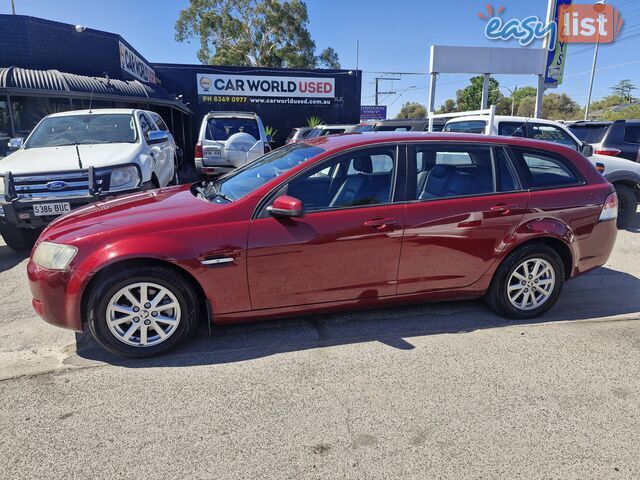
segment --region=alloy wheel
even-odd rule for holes
[[[165,341],[176,331],[181,319],[181,310],[179,302],[175,295],[167,288],[155,283],[147,282],[137,282],[122,288],[111,298],[107,306],[106,319],[110,332],[119,340],[128,345],[138,347],[148,347],[160,344]]]
[[[554,269],[549,262],[541,258],[531,258],[524,261],[515,268],[507,283],[507,295],[512,306],[519,310],[528,311],[538,308],[548,301],[551,296],[556,284],[556,277]]]

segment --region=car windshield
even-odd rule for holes
[[[268,182],[324,151],[324,149],[303,143],[294,143],[277,149],[270,153],[214,182],[207,184],[200,193],[209,200],[215,203],[227,203],[235,201],[249,194]]]
[[[471,121],[464,121],[447,123],[444,128],[444,132],[462,133],[466,133],[485,134],[486,122],[482,120],[473,120]]]
[[[25,148],[35,148],[65,146],[77,144],[135,143],[137,139],[136,129],[133,116],[128,114],[87,114],[83,115],[69,115],[46,118],[39,123],[26,143]]]
[[[256,120],[251,118],[242,118],[220,117],[218,118],[209,118],[207,121],[205,135],[205,139],[217,141],[225,141],[234,134],[241,133],[246,133],[252,136],[256,139],[260,138],[258,127]]]
[[[603,138],[609,127],[609,125],[573,125],[569,126],[569,130],[579,139],[584,142],[589,144],[601,142]]]

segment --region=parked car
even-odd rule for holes
[[[315,127],[296,127],[298,128],[293,128],[286,140],[286,144],[292,143],[298,141],[303,140],[312,136],[313,136],[316,131]]]
[[[561,145],[518,138],[436,134],[387,134],[326,136],[287,145],[220,179],[124,197],[83,208],[52,223],[41,236],[27,267],[35,311],[49,323],[80,331],[87,328],[105,349],[123,356],[142,357],[163,352],[187,338],[201,317],[213,323],[228,323],[410,302],[481,297],[501,316],[520,319],[541,316],[556,302],[564,281],[605,264],[615,244],[617,201],[614,189],[580,153]]]
[[[14,250],[29,250],[41,231],[53,219],[78,207],[110,196],[164,186],[178,182],[176,144],[165,123],[157,113],[134,109],[96,109],[51,114],[41,120],[26,139],[16,138],[9,142],[14,152],[0,161],[0,232],[6,244]]]
[[[195,149],[195,166],[200,174],[219,174],[231,171],[255,160],[271,150],[270,143],[272,139],[266,134],[262,120],[257,114],[250,112],[209,112],[203,119]]]
[[[618,120],[613,122],[601,121],[583,121],[565,122],[572,133],[581,140],[592,145],[597,154],[619,157],[636,162],[640,162],[640,120]]]
[[[342,125],[320,125],[315,128],[317,132],[314,136],[320,136],[333,135],[347,133],[353,133],[358,125],[348,124]]]
[[[490,116],[482,115],[474,115],[452,119],[447,122],[444,129],[447,132],[472,133],[484,133],[529,138],[557,143],[582,152],[604,174],[605,178],[613,184],[617,191],[619,204],[619,211],[617,223],[620,228],[625,228],[629,226],[635,216],[640,198],[640,164],[622,161],[608,155],[594,153],[593,148],[589,143],[579,140],[564,124],[549,120],[509,116],[495,116],[491,126],[487,126]]]
[[[376,122],[372,130],[376,132],[403,131],[428,131],[429,123],[429,119],[397,119],[395,120],[384,120]],[[441,131],[447,121],[438,119],[433,122],[433,131],[436,132]]]

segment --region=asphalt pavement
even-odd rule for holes
[[[556,306],[540,320],[512,323],[495,316],[481,301],[429,304],[214,328],[210,338],[205,327],[190,342],[166,356],[142,361],[124,361],[103,352],[89,337],[47,325],[32,312],[25,271],[26,257],[0,244],[0,458],[0,479],[115,478],[174,479],[373,478],[640,479],[640,211],[632,228],[620,232],[615,250],[606,266],[567,283]]]

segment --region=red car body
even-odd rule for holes
[[[77,246],[78,253],[66,271],[46,270],[30,260],[28,270],[34,308],[47,322],[79,331],[83,330],[86,296],[92,280],[103,269],[133,260],[166,263],[187,273],[200,295],[211,302],[213,322],[222,323],[256,320],[298,314],[378,306],[390,303],[480,297],[488,290],[493,274],[507,254],[526,242],[540,238],[558,249],[567,268],[567,277],[574,277],[604,264],[612,251],[617,233],[615,221],[598,221],[604,202],[614,190],[582,155],[558,144],[516,138],[453,134],[381,133],[321,137],[305,143],[321,147],[325,151],[256,189],[253,193],[230,204],[212,204],[195,198],[189,185],[145,192],[89,206],[53,222],[38,240]],[[447,142],[529,147],[553,152],[569,159],[586,181],[580,185],[560,189],[526,190],[515,192],[433,200],[428,202],[410,201],[316,213],[300,218],[252,218],[263,198],[298,172],[337,153],[364,146],[391,144],[422,144],[426,142]],[[218,266],[202,265],[203,259],[232,258],[231,262]]]

